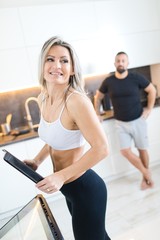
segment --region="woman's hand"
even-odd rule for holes
[[[64,183],[64,181],[62,176],[63,175],[58,172],[54,173],[46,177],[41,181],[36,184],[36,186],[39,190],[49,194],[56,192],[60,190]]]
[[[31,160],[24,160],[23,162],[30,167],[35,171],[37,170],[38,166],[39,165],[35,162],[37,161]]]

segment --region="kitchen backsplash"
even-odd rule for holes
[[[17,127],[26,126],[28,123],[26,119],[26,115],[27,115],[25,108],[25,102],[28,98],[33,97],[37,97],[40,92],[40,87],[36,86],[38,87],[27,88],[14,91],[0,93],[0,124],[2,124],[6,122],[6,116],[11,113],[12,114],[11,127],[13,129]],[[103,80],[108,74],[101,74],[97,75],[91,75],[84,77],[85,84],[85,88],[88,93],[88,95],[92,101],[93,103],[93,98],[96,91],[100,86]],[[158,85],[159,81],[159,73],[160,67],[159,65],[155,66],[150,67],[150,66],[139,67],[137,68],[129,69],[129,71],[136,71],[142,74],[148,78],[155,85],[156,89],[160,91],[160,86]],[[30,103],[29,101],[29,107],[33,122],[33,124],[35,124],[39,123],[40,115],[39,109],[37,104],[35,101],[31,101]],[[104,110],[108,110],[110,108],[110,104],[108,95],[106,96],[105,96],[103,104]],[[146,93],[145,95],[142,91],[141,99],[145,107],[146,101]],[[160,96],[157,90],[157,97],[155,105],[160,105]],[[156,67],[156,72],[155,70]]]
[[[40,92],[40,88],[38,87],[35,87],[31,88],[27,88],[14,91],[0,93],[0,124],[2,124],[6,122],[6,116],[11,113],[12,115],[11,125],[11,129],[12,129],[23,126],[27,126],[28,122],[27,123],[26,116],[27,114],[25,108],[25,101],[30,97],[37,97]],[[32,100],[29,104],[29,107],[33,122],[33,124],[37,124],[39,121],[39,108],[37,103],[33,101]]]

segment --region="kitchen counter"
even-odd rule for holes
[[[0,147],[15,143],[31,139],[38,137],[38,133],[33,130],[34,131],[31,131],[28,133],[23,134],[16,136],[9,135],[5,136],[0,136]]]
[[[114,114],[113,110],[109,110],[107,111],[101,115],[103,119],[104,120],[108,120],[114,118]]]

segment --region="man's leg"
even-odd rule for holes
[[[143,177],[143,184],[145,179],[145,186],[143,186],[143,189],[149,188],[153,186],[153,181],[152,181],[150,172],[148,168],[148,154],[146,150],[139,150],[140,156],[139,158],[135,153],[134,154],[131,150],[131,148],[126,148],[128,149],[121,149],[121,153],[124,157],[128,159],[130,163],[134,166],[142,173]],[[142,186],[141,187],[142,189]]]
[[[145,150],[138,149],[140,158],[145,168],[146,167],[148,170],[149,168],[149,157],[148,152],[149,151]],[[152,180],[150,176],[150,181],[148,181],[148,180],[144,178],[144,175],[142,181],[141,185],[141,189],[144,190],[148,188],[152,188],[154,185],[153,181]]]

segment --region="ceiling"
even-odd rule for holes
[[[0,0],[0,8],[4,8],[17,7],[32,6],[41,5],[45,5],[57,3],[75,2],[90,1],[94,1],[92,0]]]

